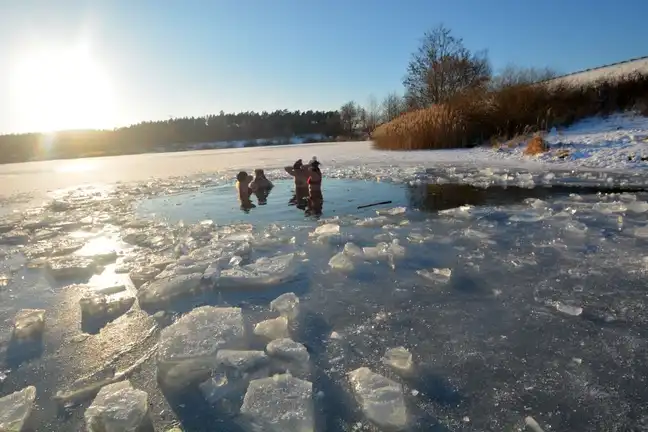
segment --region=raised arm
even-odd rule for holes
[[[288,166],[284,167],[285,171],[290,175],[294,177],[295,175],[295,170],[293,166]]]

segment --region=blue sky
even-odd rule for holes
[[[66,83],[70,97],[56,96],[60,102],[41,103],[40,97],[23,89],[34,87],[29,79],[13,75],[0,79],[0,133],[19,132],[57,126],[57,122],[45,122],[44,117],[58,118],[63,127],[111,127],[147,120],[230,111],[288,109],[335,109],[350,99],[364,104],[370,95],[380,98],[389,92],[401,90],[406,64],[424,32],[442,22],[474,50],[487,49],[495,70],[511,63],[526,66],[551,67],[564,73],[648,54],[648,39],[645,30],[648,2],[641,0],[545,0],[539,3],[526,0],[396,0],[180,0],[0,0],[0,71],[7,71],[37,51],[78,45],[82,40],[104,75],[110,77],[111,114],[102,120],[100,107],[94,107],[87,90],[74,89],[75,83]],[[47,73],[51,66],[31,67],[41,74]],[[95,121],[76,124],[73,116]],[[41,110],[25,109],[39,105]]]

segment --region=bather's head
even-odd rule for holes
[[[239,183],[245,183],[248,179],[249,177],[246,171],[241,171],[237,174],[236,178]]]

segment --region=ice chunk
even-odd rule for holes
[[[311,432],[315,431],[314,416],[314,409],[312,397],[312,383],[293,377],[287,373],[271,377],[251,381],[244,398],[241,412],[251,424],[250,430],[260,430],[270,432]]]
[[[532,211],[519,212],[521,213],[513,214],[509,219],[510,221],[519,222],[532,223],[541,221],[545,219],[547,215],[544,212]]]
[[[528,204],[533,208],[538,209],[543,209],[547,207],[548,207],[547,202],[540,199],[534,198],[529,198],[524,201]]]
[[[138,299],[140,306],[144,307],[175,299],[185,295],[191,295],[201,290],[203,277],[202,273],[194,273],[196,274],[178,275],[163,279],[156,280],[145,286],[138,292]]]
[[[394,257],[399,258],[401,258],[405,256],[406,250],[401,244],[400,246],[400,242],[398,239],[394,239],[391,244],[387,247],[387,253]]]
[[[75,256],[68,256],[60,258],[55,258],[48,261],[48,268],[53,277],[58,280],[63,280],[89,277],[96,271],[96,263],[90,258]]]
[[[228,378],[226,373],[220,372],[215,372],[211,378],[199,384],[199,388],[204,397],[209,403],[214,404],[222,398],[226,397],[236,389],[236,387]]]
[[[13,230],[1,235],[0,236],[0,244],[17,245],[21,245],[27,243],[29,239],[29,233],[25,231],[21,230]]]
[[[417,232],[410,232],[407,237],[408,241],[415,243],[422,243],[429,239],[428,238],[422,234]]]
[[[376,210],[376,213],[381,216],[394,216],[402,214],[406,212],[406,207],[396,207],[396,208]]]
[[[134,389],[128,380],[104,386],[99,392],[91,405],[85,412],[86,429],[91,432],[140,432],[147,426],[152,428],[148,405],[148,396],[145,391]]]
[[[8,286],[11,281],[11,276],[5,273],[0,273],[0,289],[2,289],[4,287]]]
[[[127,290],[125,285],[115,285],[111,286],[107,286],[102,288],[95,289],[94,292],[98,294],[105,295],[112,295],[122,293],[126,291]]]
[[[350,257],[343,252],[339,252],[332,257],[329,261],[329,265],[332,269],[341,271],[346,272],[353,271],[355,267],[353,262]]]
[[[387,243],[382,242],[373,247],[364,247],[363,252],[366,259],[375,260],[379,260],[383,258],[386,258],[389,254],[388,250],[389,246]]]
[[[447,268],[434,268],[430,271],[425,269],[417,270],[416,273],[422,277],[435,282],[439,282],[443,283],[448,282],[451,276],[451,269]]]
[[[635,228],[634,233],[635,236],[639,238],[646,239],[648,239],[648,226],[643,226],[645,227],[641,227]]]
[[[261,367],[266,365],[268,358],[264,351],[259,351],[220,350],[217,355],[218,366],[212,374],[211,378],[201,383],[199,387],[205,398],[208,402],[214,404],[223,398],[228,398],[232,396],[236,398],[242,397],[250,380],[255,378],[267,376],[267,371]]]
[[[340,227],[338,224],[332,223],[326,223],[328,224],[321,225],[317,227],[311,235],[312,236],[332,235],[339,234],[340,232]]]
[[[296,270],[294,263],[295,253],[275,256],[270,258],[266,257],[259,258],[256,262],[243,266],[222,270],[219,278],[216,279],[216,287],[222,289],[234,289],[260,287],[278,285],[293,276]]]
[[[533,417],[529,416],[528,415],[525,419],[525,423],[532,432],[544,432],[544,431]]]
[[[44,314],[45,316],[45,310],[39,309],[23,309],[17,313],[14,320],[13,337],[20,340],[23,339],[36,339],[41,337],[45,327]]]
[[[636,213],[644,213],[648,211],[648,202],[642,201],[635,201],[627,204],[626,206],[629,211]]]
[[[288,338],[273,340],[266,346],[266,352],[271,356],[276,357],[303,365],[309,361],[310,357],[308,352],[305,346]]]
[[[595,204],[594,204],[592,208],[597,211],[603,214],[621,213],[627,210],[626,204],[619,202],[600,202]]]
[[[401,347],[393,348],[387,350],[383,358],[383,362],[387,365],[393,368],[397,371],[406,373],[411,371],[413,366],[412,358],[412,354],[402,346]]]
[[[252,350],[249,351],[245,350],[235,350],[223,349],[218,352],[216,357],[218,364],[230,369],[234,369],[240,372],[246,372],[256,368],[266,363],[268,359],[266,354],[264,351]]]
[[[220,349],[245,349],[247,345],[243,316],[240,308],[220,308],[209,306],[204,306],[195,309],[161,331],[157,357],[158,377],[169,387],[173,388],[180,387],[194,381],[201,382],[207,379],[211,370],[218,365],[217,354]]]
[[[375,227],[382,226],[388,223],[389,219],[385,216],[377,216],[379,217],[367,218],[357,222],[356,225],[362,227]]]
[[[585,235],[588,229],[587,225],[581,222],[575,220],[571,220],[566,223],[565,228],[566,231],[577,235]]]
[[[80,299],[79,303],[83,317],[87,318],[91,317],[100,319],[118,316],[124,313],[130,309],[134,303],[135,297],[120,295],[121,296],[97,294],[90,294]]]
[[[583,310],[581,307],[573,306],[564,304],[560,302],[554,302],[554,307],[560,312],[573,316],[578,316],[582,314]]]
[[[282,316],[277,318],[263,321],[257,324],[254,329],[254,334],[258,336],[264,337],[270,340],[285,338],[289,336],[288,329],[288,320]]]
[[[365,255],[364,254],[361,248],[351,242],[347,242],[344,246],[343,253],[350,257],[357,258],[361,258]]]
[[[134,285],[138,288],[146,282],[153,280],[161,271],[159,268],[152,266],[144,266],[142,267],[138,267],[129,272],[129,275]]]
[[[356,397],[361,406],[362,410],[367,418],[381,427],[399,429],[403,428],[407,425],[408,417],[401,385],[381,375],[375,373],[364,366],[349,373],[348,377]]]
[[[21,432],[25,423],[33,410],[33,406],[36,395],[36,387],[30,386],[4,397],[0,398],[0,431],[14,432]]]
[[[280,315],[285,317],[290,320],[295,318],[298,314],[299,310],[299,299],[293,292],[289,292],[281,295],[272,301],[271,301],[270,305],[271,309],[277,311]]]

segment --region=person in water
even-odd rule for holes
[[[294,177],[295,190],[295,194],[289,201],[289,205],[294,205],[301,210],[306,209],[306,202],[308,198],[308,186],[307,182],[309,174],[307,167],[303,164],[302,159],[299,159],[291,166],[284,167],[287,173]]]
[[[295,185],[296,189],[308,187],[307,182],[308,177],[309,173],[307,167],[304,166],[302,159],[298,159],[292,166],[285,167],[285,171],[294,178]]]
[[[244,171],[240,171],[236,177],[237,181],[236,184],[236,188],[238,192],[238,196],[241,207],[241,209],[247,212],[252,208],[257,207],[250,201],[250,196],[252,192],[251,188],[249,186],[253,179],[248,173]]]
[[[249,186],[252,191],[265,190],[270,189],[274,186],[272,182],[266,177],[263,169],[255,169],[255,176]]]
[[[318,217],[322,215],[323,203],[323,197],[321,189],[322,177],[321,171],[319,167],[321,163],[314,157],[309,164],[309,176],[307,180],[308,188],[309,192],[308,197],[308,207],[306,210],[306,214],[310,216],[314,216]]]
[[[307,179],[307,183],[310,191],[315,190],[321,190],[322,176],[321,171],[319,167],[321,165],[319,161],[314,157],[309,164],[308,171],[309,175]]]

